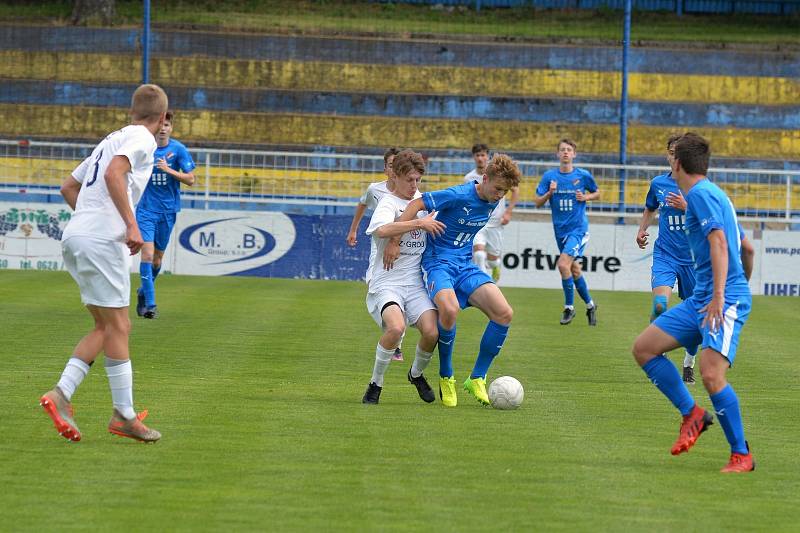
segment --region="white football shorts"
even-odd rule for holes
[[[83,304],[112,308],[128,307],[130,300],[130,278],[131,258],[129,250],[123,242],[95,239],[91,237],[75,235],[62,242],[62,250],[65,267],[78,284]]]
[[[368,292],[366,299],[367,310],[379,327],[383,327],[382,312],[387,304],[393,302],[397,304],[405,316],[407,325],[414,325],[424,312],[435,308],[423,285],[416,286],[403,286],[379,289],[375,292]]]
[[[491,227],[485,226],[473,237],[473,245],[483,245],[489,255],[501,257],[503,246],[503,226]]]

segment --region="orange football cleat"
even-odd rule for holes
[[[60,389],[56,387],[43,395],[40,399],[40,404],[48,415],[52,420],[59,434],[70,441],[77,442],[81,440],[81,434],[76,424],[73,419],[73,410],[70,402],[64,396]]]
[[[111,433],[120,436],[134,439],[143,442],[153,442],[157,441],[161,438],[161,434],[157,431],[146,426],[142,422],[149,413],[145,410],[137,414],[135,418],[131,420],[125,419],[115,408],[112,417],[109,423],[108,430]]]
[[[695,444],[701,433],[707,430],[713,423],[713,416],[705,410],[695,405],[690,413],[684,417],[680,429],[679,436],[671,450],[671,455],[677,455],[689,451],[691,447]]]

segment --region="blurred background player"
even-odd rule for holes
[[[140,273],[141,286],[137,291],[137,315],[151,320],[157,317],[154,283],[160,271],[164,253],[167,247],[177,214],[181,210],[180,191],[181,184],[192,186],[195,181],[194,170],[196,165],[185,146],[171,137],[173,129],[173,112],[168,110],[165,122],[156,136],[157,148],[154,156],[156,164],[149,182],[136,210],[136,217],[144,242],[141,252]]]
[[[73,441],[80,441],[81,434],[73,418],[72,395],[88,373],[92,364],[102,350],[105,354],[105,363],[114,409],[108,428],[111,433],[151,443],[161,438],[160,433],[145,426],[142,422],[148,412],[136,413],[133,406],[133,376],[128,343],[130,324],[128,316],[131,256],[139,252],[143,242],[133,211],[140,198],[152,171],[156,146],[154,135],[161,130],[166,116],[168,102],[165,92],[156,85],[142,85],[133,93],[131,109],[131,124],[108,135],[62,184],[62,194],[70,207],[75,211],[63,233],[62,240],[64,264],[79,286],[82,302],[95,320],[95,327],[76,346],[56,386],[41,397],[40,402],[62,436]]]
[[[745,438],[738,397],[726,379],[727,370],[734,362],[742,328],[749,316],[752,300],[745,267],[740,257],[740,229],[732,202],[722,190],[706,178],[710,154],[709,142],[697,134],[687,133],[675,142],[672,171],[687,201],[686,222],[688,241],[695,259],[696,279],[694,293],[678,305],[662,314],[639,335],[633,346],[633,355],[650,380],[679,410],[683,418],[678,438],[670,451],[673,455],[688,452],[700,436],[713,422],[712,415],[696,404],[674,365],[663,354],[678,347],[701,345],[700,371],[703,382],[731,449],[731,457],[721,472],[745,472],[754,470],[755,465]]]
[[[651,322],[666,311],[672,290],[677,280],[679,297],[684,300],[693,293],[695,282],[694,263],[685,231],[686,202],[671,171],[655,177],[651,182],[645,201],[645,206],[636,239],[638,246],[642,249],[646,248],[649,234],[647,230],[656,214],[660,209],[658,237],[653,246],[653,259],[651,273],[651,284],[653,300],[650,318]],[[697,346],[686,348],[683,366],[683,381],[689,384],[694,384],[695,380],[693,371]],[[672,135],[667,142],[667,159],[671,168],[674,160],[674,144],[682,135]]]
[[[586,202],[598,199],[601,194],[591,173],[587,170],[573,166],[573,161],[576,156],[576,145],[572,140],[566,138],[559,140],[557,153],[560,164],[559,169],[552,169],[545,172],[536,190],[535,205],[539,208],[549,201],[551,210],[555,236],[560,254],[557,265],[562,281],[562,287],[565,297],[565,304],[560,323],[567,326],[575,317],[574,304],[574,288],[586,304],[586,315],[590,326],[596,326],[596,306],[591,297],[585,280],[582,275],[581,258],[589,238],[588,227],[588,218],[585,211]]]
[[[355,212],[347,237],[347,244],[352,247],[357,244],[357,231],[364,214],[367,209],[374,211],[382,197],[394,191],[394,175],[392,169],[394,157],[401,151],[395,147],[389,147],[384,153],[384,173],[388,179],[380,182],[374,182],[369,185],[360,199]],[[369,284],[372,274],[376,249],[374,240],[372,240],[370,249],[369,264],[364,280]],[[397,347],[393,356],[394,360],[403,361],[402,346],[402,338],[400,343]]]
[[[514,187],[511,191],[512,196],[507,206],[505,197],[499,201],[486,226],[476,234],[473,240],[473,261],[485,272],[491,275],[494,281],[499,281],[503,242],[503,229],[511,220],[513,209],[518,201],[519,187]],[[476,168],[464,176],[465,183],[480,183],[485,174],[489,159],[489,149],[487,145],[479,143],[472,146],[472,153]]]
[[[452,359],[456,330],[456,321],[459,310],[474,305],[490,318],[481,340],[478,355],[471,374],[464,383],[464,388],[482,404],[488,405],[489,401],[485,386],[488,369],[504,344],[513,316],[513,310],[490,276],[472,262],[472,241],[475,234],[485,226],[498,203],[511,189],[518,186],[521,178],[518,166],[507,155],[495,154],[489,163],[485,174],[479,183],[467,183],[444,190],[424,193],[421,198],[411,201],[398,221],[413,220],[419,211],[437,212],[437,220],[445,224],[445,231],[440,236],[429,235],[422,263],[427,289],[439,313],[440,397],[444,406],[454,407],[458,404]]]
[[[373,214],[367,231],[378,249],[373,258],[373,274],[370,279],[366,302],[369,313],[383,331],[376,350],[372,377],[361,403],[378,404],[383,385],[385,373],[407,326],[414,325],[420,330],[421,337],[416,349],[416,356],[407,376],[410,383],[414,384],[421,399],[428,403],[435,401],[435,395],[423,374],[432,357],[432,353],[438,338],[436,310],[425,289],[420,266],[421,258],[426,246],[426,232],[437,234],[443,232],[443,224],[435,220],[432,214],[405,222],[396,222],[410,201],[420,196],[418,187],[426,168],[421,155],[411,150],[404,150],[394,157],[393,165],[395,186],[393,192],[383,196]],[[400,254],[391,269],[383,269],[383,250],[391,237],[399,237]]]

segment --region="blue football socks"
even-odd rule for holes
[[[142,262],[140,264],[140,274],[142,289],[145,299],[145,304],[147,307],[151,307],[155,306],[155,294],[152,269],[152,263]]]
[[[485,378],[489,368],[493,360],[498,354],[507,337],[509,326],[499,324],[493,321],[489,321],[481,340],[479,353],[470,377],[475,378],[481,377]]]
[[[579,295],[584,302],[588,304],[592,301],[585,279],[582,276],[574,280],[574,285],[577,290]]]
[[[439,332],[438,348],[440,368],[439,373],[441,377],[448,378],[454,376],[454,372],[452,364],[452,356],[456,332],[456,327],[454,326],[452,330],[445,330],[441,324],[437,324]]]
[[[564,292],[565,298],[565,306],[574,306],[574,284],[572,276],[566,279],[562,279],[562,287]]]
[[[748,452],[745,440],[744,432],[738,398],[733,388],[728,384],[725,388],[710,397],[716,413],[717,418],[731,447],[733,453],[747,454]]]
[[[684,383],[675,365],[668,359],[661,354],[646,363],[642,368],[652,382],[673,404],[681,413],[684,416],[689,414],[694,406],[695,402]]]

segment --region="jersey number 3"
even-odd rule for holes
[[[93,176],[90,181],[86,184],[87,186],[88,187],[92,185],[96,182],[98,176],[99,168],[99,162],[102,157],[103,151],[104,150],[101,150],[96,159],[94,166],[94,171]]]

